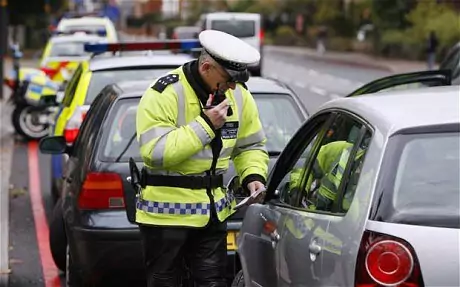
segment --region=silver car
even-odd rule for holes
[[[450,86],[450,74],[442,71],[431,71],[392,76],[372,82],[345,98],[327,102],[299,129],[281,154],[269,177],[264,204],[253,204],[248,208],[237,243],[242,269],[234,281],[234,286],[426,286],[460,286],[459,272],[460,248],[460,122],[460,86]],[[415,85],[423,85],[421,89],[406,89]]]

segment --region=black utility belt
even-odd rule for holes
[[[196,176],[174,176],[158,175],[154,175],[144,174],[143,182],[144,186],[157,186],[172,187],[192,189],[212,189],[216,188],[223,187],[223,175]]]

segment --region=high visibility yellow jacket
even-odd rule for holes
[[[139,102],[136,120],[137,139],[140,145],[140,152],[149,174],[174,176],[179,175],[204,176],[211,167],[213,157],[210,142],[215,136],[213,129],[200,114],[202,110],[200,101],[184,74],[182,66],[157,81],[169,82],[162,92],[148,88]],[[211,206],[211,201],[205,189],[194,189],[160,186],[145,186],[137,203],[136,219],[137,223],[166,226],[179,226],[202,227],[208,223],[211,209],[215,207],[219,221],[223,221],[233,213],[234,200],[232,196],[220,188],[212,189],[214,206]],[[222,129],[222,149],[216,165],[216,174],[222,174],[227,170],[230,160],[233,160],[238,175],[243,179],[250,175],[257,174],[266,179],[269,159],[265,146],[266,140],[259,117],[257,106],[250,92],[238,84],[236,89],[227,91],[226,96],[232,104],[233,114],[227,118],[226,125]]]

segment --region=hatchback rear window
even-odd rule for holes
[[[400,135],[397,151],[393,156],[395,169],[391,182],[393,197],[391,217],[397,222],[443,227],[460,227],[460,133],[434,133],[432,134]]]
[[[152,82],[157,78],[161,76],[170,72],[173,68],[162,69],[146,68],[132,68],[124,70],[105,70],[97,71],[93,72],[89,86],[87,91],[87,95],[85,99],[85,104],[91,104],[99,93],[100,93],[105,86],[111,84],[123,81],[134,81],[148,80],[152,80]]]
[[[211,23],[211,29],[220,31],[225,32],[239,38],[243,38],[252,37],[256,36],[256,22],[253,20],[213,20]]]
[[[301,125],[304,119],[301,111],[294,101],[289,96],[281,94],[255,94],[254,97],[257,104],[262,125],[267,138],[266,147],[269,153],[276,154],[281,153],[284,148],[295,132]],[[131,157],[140,161],[139,148],[137,140],[130,141],[136,131],[136,114],[139,98],[137,99],[129,99],[120,100],[111,112],[107,122],[112,126],[104,131],[109,135],[104,137],[105,143],[100,144],[103,149],[102,157],[104,161],[114,161],[119,157],[121,162],[126,161]],[[287,116],[280,119],[272,116],[283,113]]]

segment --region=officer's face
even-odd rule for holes
[[[234,90],[236,87],[236,83],[232,81],[230,75],[221,67],[217,65],[210,65],[210,69],[209,73],[211,80],[211,86],[213,90],[216,90],[218,86],[220,91],[224,92],[230,89]]]

